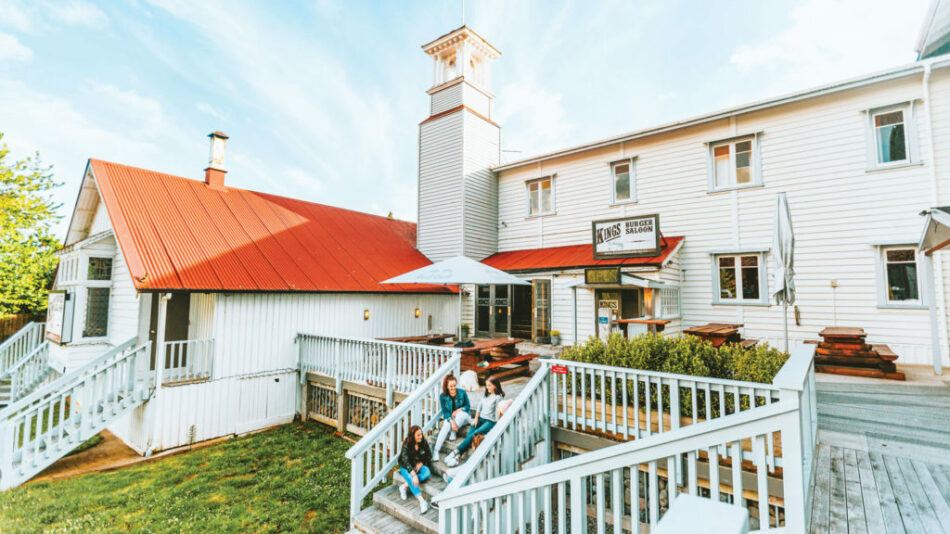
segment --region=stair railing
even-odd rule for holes
[[[419,425],[427,435],[433,431],[440,418],[441,407],[440,402],[441,387],[443,378],[450,373],[457,374],[460,367],[460,349],[450,349],[455,353],[418,386],[383,419],[346,452],[346,456],[351,462],[350,517],[355,516],[362,508],[362,501],[368,495],[386,478],[397,463],[402,443],[412,425]]]
[[[461,351],[455,348],[358,338],[336,337],[300,333],[297,337],[301,383],[305,382],[306,373],[312,372],[335,378],[337,393],[341,392],[343,381],[365,384],[386,389],[388,407],[393,405],[394,393],[410,394],[431,373],[438,369],[446,362]]]
[[[35,350],[37,346],[43,342],[45,335],[45,323],[34,322],[30,322],[9,338],[0,344],[0,378],[4,377],[15,364]]]
[[[551,429],[550,414],[550,365],[545,361],[496,424],[456,473],[446,490],[451,491],[472,483],[486,480],[520,470],[526,462],[535,459],[542,464],[550,461],[550,433]],[[539,451],[538,442],[542,442]]]
[[[47,384],[0,411],[0,489],[13,486],[28,478],[31,466],[53,457],[59,457],[96,433],[100,427],[120,411],[123,404],[141,402],[151,393],[149,373],[150,344],[144,344],[133,349],[134,337],[89,363]]]
[[[212,368],[214,349],[214,339],[191,339],[190,340],[172,341],[165,342],[163,351],[165,366],[163,373],[163,383],[170,385],[211,379],[212,373]]]
[[[39,384],[53,372],[49,365],[49,341],[43,341],[30,353],[9,369],[8,374],[10,381],[10,405],[28,394]]]

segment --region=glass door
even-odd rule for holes
[[[494,309],[493,317],[494,321],[492,332],[492,337],[497,337],[508,336],[510,329],[510,286],[506,285],[492,285],[494,293],[492,300]]]
[[[491,321],[492,317],[491,302],[491,286],[485,285],[478,285],[476,291],[475,334],[480,337],[491,337]]]
[[[534,306],[534,338],[549,338],[551,327],[551,287],[550,280],[533,280]]]

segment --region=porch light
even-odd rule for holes
[[[363,316],[364,320],[369,320],[370,316],[370,310],[368,309],[364,309]]]
[[[417,308],[414,311],[414,317],[416,318],[420,318],[421,314],[421,309]]]

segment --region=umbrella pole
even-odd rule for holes
[[[458,336],[457,341],[460,342],[462,341],[462,320],[463,322],[462,311],[463,307],[462,302],[462,293],[463,293],[461,284],[458,286],[459,294],[459,313],[458,332]]]
[[[786,299],[783,303],[784,332],[785,336],[785,345],[784,349],[786,353],[789,351],[788,323],[787,313],[788,303]]]

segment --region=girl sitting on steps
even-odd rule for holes
[[[407,496],[407,487],[420,502],[420,513],[425,513],[430,506],[421,493],[420,484],[428,479],[431,475],[431,466],[432,456],[430,448],[421,428],[417,425],[412,425],[403,443],[398,459],[399,471],[406,483],[399,486],[400,497],[405,500]]]
[[[497,378],[493,376],[486,378],[484,395],[479,403],[472,426],[466,437],[459,445],[445,460],[445,464],[450,467],[458,465],[461,455],[465,453],[471,445],[476,435],[480,434],[485,435],[493,428],[497,421],[497,412],[498,404],[505,395]]]
[[[457,379],[453,374],[449,374],[443,379],[442,392],[440,396],[441,414],[444,420],[434,448],[433,461],[439,461],[439,452],[446,439],[453,441],[456,439],[458,430],[471,423],[471,407],[469,398],[466,392],[457,387]]]

